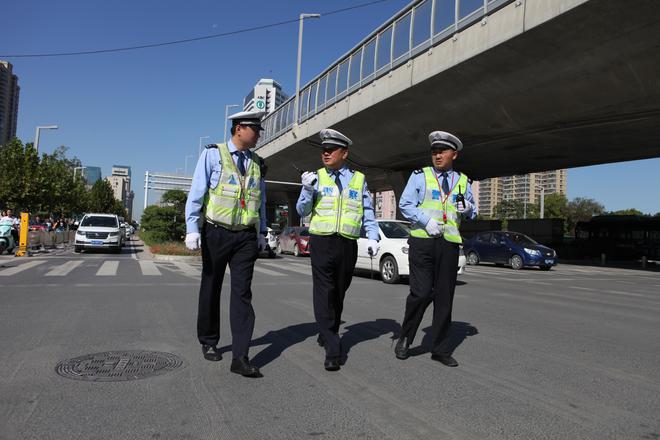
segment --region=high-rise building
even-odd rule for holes
[[[20,89],[18,85],[18,77],[12,73],[13,67],[9,62],[0,60],[0,145],[7,143],[16,136],[18,108]]]
[[[391,190],[387,191],[379,192],[374,193],[374,210],[376,219],[396,219],[396,209],[397,209],[395,193]]]
[[[264,111],[268,113],[272,112],[284,102],[289,97],[282,90],[281,85],[272,79],[266,79],[262,78],[247,95],[244,100],[243,111]]]
[[[92,166],[87,166],[83,168],[83,176],[87,185],[92,186],[99,180],[100,180],[102,176],[100,167]]]
[[[122,202],[127,211],[127,220],[133,219],[132,218],[133,193],[131,190],[131,169],[129,166],[119,165],[113,165],[112,170],[112,175],[107,178],[111,185],[115,194],[115,198]]]
[[[546,171],[542,172],[511,176],[499,177],[481,180],[479,184],[478,194],[479,200],[478,206],[480,214],[487,217],[491,217],[494,213],[494,207],[503,200],[517,200],[524,203],[535,204],[539,204],[542,188],[545,195],[555,193],[566,194],[566,170],[562,170]]]

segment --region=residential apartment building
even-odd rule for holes
[[[19,97],[20,91],[18,84],[18,77],[13,74],[13,67],[11,63],[0,60],[0,145],[7,143],[16,136]]]
[[[289,96],[282,92],[282,86],[273,79],[266,79],[262,78],[246,96],[244,100],[243,111],[264,111],[268,113],[272,112],[284,102]]]
[[[542,188],[546,195],[553,193],[566,194],[566,170],[562,169],[521,175],[499,177],[481,180],[479,184],[478,194],[479,200],[478,206],[480,215],[488,217],[493,215],[495,206],[503,200],[517,200],[524,203],[535,204],[539,204]]]
[[[379,192],[374,193],[374,207],[375,215],[376,219],[396,219],[397,206],[395,193],[391,190],[387,191]]]
[[[113,189],[114,193],[116,199],[122,202],[127,211],[127,220],[132,220],[132,213],[134,193],[131,189],[131,169],[129,166],[117,165],[113,165],[112,170],[112,175],[106,178],[110,183]]]

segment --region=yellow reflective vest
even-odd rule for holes
[[[340,195],[339,189],[334,180],[324,167],[317,171],[319,181],[317,194],[312,213],[309,232],[316,235],[330,235],[336,233],[347,238],[355,239],[359,237],[362,225],[363,211],[363,204],[362,197],[365,179],[365,175],[355,170],[347,188],[346,186]]]

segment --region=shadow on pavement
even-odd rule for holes
[[[369,340],[376,339],[383,335],[390,333],[392,334],[391,338],[393,341],[400,332],[401,328],[399,323],[391,319],[376,319],[373,321],[368,321],[350,325],[345,327],[345,331],[341,338],[342,355],[341,364],[345,363],[351,348],[358,344]]]
[[[260,368],[268,364],[278,358],[284,350],[303,341],[309,337],[317,335],[318,329],[316,322],[298,324],[286,327],[279,330],[270,331],[263,336],[252,341],[250,345],[252,347],[269,344],[251,359],[251,363]],[[231,345],[220,348],[221,353],[231,351]]]
[[[449,350],[451,354],[456,348],[462,344],[464,340],[471,336],[477,335],[479,333],[477,328],[468,323],[459,321],[453,321],[450,329],[449,342]],[[428,353],[430,352],[431,340],[431,328],[430,326],[423,329],[424,336],[420,345],[412,348],[409,351],[410,356],[417,356]]]

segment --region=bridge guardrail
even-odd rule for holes
[[[298,123],[305,121],[342,99],[410,60],[421,52],[450,38],[461,30],[474,24],[504,6],[517,0],[415,0],[375,30],[316,77],[300,89],[299,102]],[[264,119],[263,124],[265,130],[259,142],[258,147],[262,146],[285,133],[294,125],[294,117],[295,95],[284,102]]]

